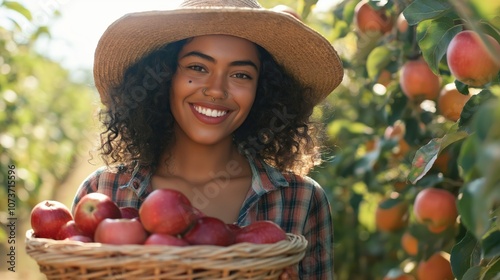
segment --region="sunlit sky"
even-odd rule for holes
[[[107,27],[114,21],[126,13],[139,11],[167,9],[178,5],[181,0],[121,0],[119,1],[107,0],[20,0],[32,11],[35,23],[47,24],[50,28],[52,37],[51,40],[43,40],[37,45],[37,49],[51,58],[61,62],[63,66],[69,69],[91,69],[93,62],[93,54],[98,41],[101,35]],[[336,0],[320,0],[316,8],[325,7]],[[54,10],[59,10],[62,14],[58,17],[52,16]]]
[[[178,4],[181,0],[122,0],[118,1],[106,0],[37,0],[37,4],[31,6],[31,11],[35,10],[35,20],[42,23],[49,25],[52,37],[50,41],[43,41],[38,46],[38,50],[52,58],[61,62],[64,67],[71,69],[78,69],[80,68],[91,69],[93,62],[93,54],[98,41],[101,35],[108,26],[114,21],[126,13],[133,12],[151,10],[167,9]],[[58,9],[62,14],[58,17],[49,16],[50,10]]]

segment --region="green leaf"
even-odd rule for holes
[[[462,169],[463,173],[463,179],[466,181],[470,181],[480,176],[479,172],[476,168],[476,158],[477,150],[481,144],[478,140],[475,134],[467,138],[463,143],[460,150],[459,156],[457,160],[458,164]]]
[[[403,114],[407,108],[408,100],[407,96],[402,92],[400,87],[399,84],[398,84],[396,89],[389,94],[391,103],[387,106],[386,111],[387,109],[387,123],[392,124],[401,118]]]
[[[483,248],[485,258],[491,258],[495,257],[500,256],[500,230],[495,230],[495,231],[488,233],[484,238],[481,243]]]
[[[403,120],[405,124],[406,129],[405,130],[404,140],[411,145],[417,144],[413,141],[415,141],[415,139],[421,139],[423,136],[421,128],[421,123],[420,119],[418,119],[412,116],[413,117],[405,117]]]
[[[479,140],[483,142],[487,139],[490,132],[493,126],[497,126],[495,118],[496,111],[498,108],[492,104],[487,104],[476,112],[475,116],[473,120],[473,127],[475,130]]]
[[[359,175],[364,174],[372,170],[373,170],[373,168],[377,162],[380,156],[380,149],[376,149],[368,153],[354,163],[354,174]]]
[[[479,178],[464,185],[462,191],[462,195],[457,204],[460,215],[463,223],[466,228],[473,233],[476,238],[480,240],[484,234],[488,231],[490,223],[489,210],[489,205],[484,204],[484,185],[487,179],[483,178]]]
[[[408,180],[414,184],[424,176],[426,175],[431,168],[440,152],[450,145],[467,137],[468,133],[464,131],[457,131],[455,132],[449,133],[444,136],[445,137],[432,139],[431,141],[419,149],[416,153],[413,160],[411,169],[408,176]]]
[[[469,87],[468,85],[461,82],[457,80],[456,79],[454,83],[456,88],[461,94],[468,95],[469,93]]]
[[[373,129],[370,127],[360,122],[353,122],[345,119],[341,119],[330,123],[327,128],[327,132],[330,137],[335,137],[344,131],[348,131],[351,134],[369,134],[373,133]]]
[[[439,64],[446,53],[448,45],[455,35],[462,31],[462,27],[455,25],[454,18],[446,16],[433,20],[426,20],[419,23],[417,27],[417,40],[425,60],[428,64],[430,68],[435,74],[439,74]]]
[[[7,8],[11,10],[15,11],[23,16],[29,21],[31,21],[33,18],[31,13],[28,9],[18,2],[14,1],[4,1],[2,5]]]
[[[450,260],[453,273],[457,279],[461,279],[474,262],[471,259],[473,255],[474,250],[478,248],[479,243],[472,233],[469,231],[467,231],[464,237],[457,243],[453,247],[451,251],[451,255]]]
[[[422,178],[431,168],[433,164],[437,158],[440,148],[441,144],[441,139],[432,139],[429,143],[417,150],[412,162],[412,167],[408,176],[408,180],[414,184]]]
[[[392,208],[401,203],[405,201],[400,198],[390,198],[381,202],[379,205],[381,209],[388,209]]]
[[[299,6],[298,11],[300,11],[299,13],[303,19],[306,19],[309,14],[318,1],[319,0],[301,0],[303,1],[299,1]]]
[[[477,157],[476,166],[477,169],[480,170],[483,175],[488,178],[487,187],[488,195],[490,196],[495,194],[491,192],[494,188],[495,184],[500,183],[500,172],[498,172],[500,169],[500,142],[487,142],[482,145]]]
[[[416,0],[411,3],[403,12],[404,15],[410,26],[411,25],[415,25],[422,21],[436,18],[443,14],[447,13],[452,7],[446,0]]]
[[[479,17],[486,19],[490,19],[499,15],[500,13],[500,2],[498,1],[494,1],[474,0],[468,0],[468,1],[475,12],[478,13]]]
[[[481,106],[482,105],[488,103],[497,98],[490,90],[483,90],[477,94],[472,96],[466,104],[465,104],[460,117],[459,123],[459,127],[463,127],[467,125],[472,119]]]
[[[368,56],[367,59],[366,65],[369,78],[373,79],[375,77],[379,74],[382,69],[383,69],[390,63],[391,59],[391,53],[390,49],[385,46],[379,46],[372,50]]]
[[[460,13],[464,19],[466,19],[468,24],[474,23],[478,23],[478,19],[485,20],[491,23],[496,29],[500,29],[500,19],[498,15],[500,15],[500,1],[469,0],[462,0],[458,1],[456,0],[451,2],[456,8]]]
[[[331,32],[331,39],[334,40],[345,37],[348,33],[350,31],[347,22],[346,22],[342,20],[336,20],[333,26],[333,28]]]
[[[470,268],[469,268],[465,274],[464,273],[463,278],[460,279],[462,280],[480,280],[480,276],[482,268],[481,266],[475,266]]]
[[[497,256],[496,260],[491,261],[486,267],[482,276],[481,280],[485,280],[494,279],[498,280],[500,276],[500,258],[498,257]]]
[[[440,174],[426,174],[426,176],[422,177],[419,181],[414,184],[415,187],[421,187],[425,188],[430,186],[434,186],[444,181],[444,177]]]
[[[37,28],[36,32],[34,32],[31,36],[31,40],[34,41],[39,40],[37,39],[43,35],[47,35],[49,39],[50,37],[51,39],[51,35],[48,27],[46,26],[42,26],[38,28]]]

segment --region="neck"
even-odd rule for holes
[[[158,172],[162,175],[170,177],[178,177],[189,181],[194,184],[203,184],[208,181],[218,178],[218,174],[227,174],[229,170],[241,164],[244,157],[237,152],[237,148],[233,144],[231,138],[225,139],[213,145],[206,145],[194,142],[177,134],[175,142],[170,148],[165,151],[160,159],[159,168]]]

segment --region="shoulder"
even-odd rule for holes
[[[312,178],[308,176],[304,176],[298,175],[294,173],[284,173],[283,176],[288,183],[290,187],[297,189],[297,188],[302,189],[308,190],[312,193],[317,193],[322,194],[326,192],[324,190],[319,183]]]
[[[320,184],[310,177],[306,175],[300,175],[293,172],[282,172],[262,160],[257,160],[253,162],[264,186],[266,189],[278,189],[287,190],[295,192],[299,192],[301,191],[309,193],[312,195],[324,195],[325,193],[323,189]],[[268,183],[274,187],[265,187]]]
[[[131,165],[119,164],[121,165],[111,166],[102,166],[97,169],[87,177],[87,179],[83,182],[88,181],[98,181],[113,179],[117,177],[130,177],[132,174],[133,166]]]
[[[89,193],[96,192],[103,193],[111,197],[113,193],[115,193],[118,188],[129,183],[133,176],[138,172],[146,172],[144,167],[139,166],[132,164],[120,164],[122,165],[110,166],[102,166],[98,168],[90,174],[87,177],[81,184],[78,189],[73,202],[73,206],[84,196]]]
[[[314,212],[319,211],[329,211],[330,205],[328,195],[318,182],[308,176],[302,176],[292,173],[284,174],[284,178],[288,181],[289,187],[282,189],[286,192],[294,193],[293,196],[300,197],[304,200],[308,201],[309,212],[310,211]]]

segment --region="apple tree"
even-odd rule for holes
[[[440,279],[492,279],[500,273],[500,163],[500,81],[500,5],[499,1],[459,0],[389,0],[385,1],[363,0],[344,0],[332,5],[331,10],[314,12],[316,1],[300,0],[299,10],[306,22],[331,40],[342,57],[346,72],[343,83],[316,112],[316,116],[325,122],[329,140],[327,162],[312,175],[331,195],[335,232],[335,272],[338,279],[423,279],[430,275],[442,275]],[[423,196],[422,191],[439,190],[436,194]]]
[[[62,68],[59,63],[51,60],[35,50],[34,45],[41,38],[49,35],[49,28],[45,26],[38,26],[34,23],[33,14],[23,5],[14,1],[0,1],[0,13],[2,17],[0,24],[0,180],[1,184],[0,197],[15,197],[15,205],[10,203],[14,215],[20,222],[24,221],[35,204],[45,199],[52,199],[60,184],[66,177],[72,168],[76,156],[83,151],[80,149],[88,140],[83,132],[92,125],[93,93],[86,85],[71,80],[68,70]],[[2,224],[0,231],[0,242],[7,245],[4,225],[8,216],[7,199],[1,199],[0,204],[0,217]]]

